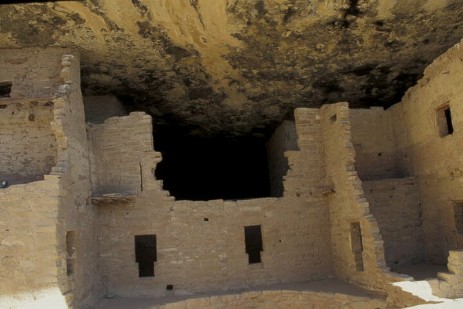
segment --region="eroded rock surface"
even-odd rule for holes
[[[382,105],[387,106],[397,102],[404,93],[421,75],[423,70],[435,57],[460,40],[463,35],[463,2],[458,0],[233,0],[88,0],[76,1],[0,5],[0,47],[5,48],[32,46],[77,46],[82,55],[82,81],[85,94],[115,94],[121,96],[132,109],[144,109],[160,119],[187,125],[197,134],[214,134],[226,132],[232,135],[265,133],[277,123],[290,116],[295,107],[314,106],[337,101],[349,101],[352,106]]]

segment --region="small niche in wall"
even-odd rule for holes
[[[157,260],[156,235],[135,235],[135,249],[136,263],[138,263],[139,277],[155,277],[154,268],[154,264]]]
[[[351,249],[354,255],[355,264],[357,272],[358,271],[363,271],[364,269],[363,258],[363,245],[361,232],[361,228],[359,222],[350,223]]]
[[[463,202],[454,202],[453,208],[454,212],[454,217],[456,230],[458,234],[463,235]]]
[[[248,258],[249,264],[261,263],[261,254],[260,254],[263,250],[263,245],[261,229],[261,225],[257,225],[253,226],[244,226],[245,236],[245,248],[247,255],[248,253]]]
[[[10,96],[12,86],[12,82],[10,81],[0,81],[0,98],[9,98]]]
[[[67,232],[66,233],[66,260],[67,272],[67,276],[69,276],[73,275],[75,270],[76,256],[76,232],[74,231],[69,231]]]
[[[334,114],[330,116],[329,119],[331,123],[332,123],[336,122],[337,118],[337,114]]]
[[[437,110],[437,124],[440,136],[443,137],[448,135],[453,134],[454,130],[450,106],[447,104]]]

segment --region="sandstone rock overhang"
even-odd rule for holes
[[[377,105],[388,106],[399,101],[406,89],[413,85],[429,62],[463,37],[463,2],[456,0],[423,0],[417,1],[377,0],[307,1],[285,0],[181,0],[177,1],[145,0],[89,0],[85,1],[36,1],[9,1],[23,4],[2,4],[0,11],[0,47],[7,48],[38,46],[76,46],[82,55],[82,78],[84,94],[114,94],[120,96],[131,109],[145,111],[167,123],[183,124],[199,135],[213,135],[225,132],[229,135],[267,134],[285,118],[290,118],[295,107],[317,107],[325,103],[348,100],[353,107]]]

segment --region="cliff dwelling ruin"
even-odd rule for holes
[[[157,309],[200,308],[458,308],[463,305],[463,44],[463,5],[458,1],[388,1],[201,0],[157,1],[100,0],[96,1],[7,1],[0,5],[0,254],[0,308],[72,308],[81,309],[132,308]]]

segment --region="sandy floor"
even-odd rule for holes
[[[268,286],[260,289],[258,288],[253,289],[250,291],[268,290],[266,291],[277,290],[308,291],[321,292],[338,293],[356,296],[363,296],[367,297],[378,298],[378,296],[337,279],[325,279],[327,280],[314,281],[303,283],[282,284],[273,286]],[[112,299],[102,299],[94,306],[88,309],[150,309],[163,304],[191,298],[198,298],[216,295],[223,295],[243,292],[241,291],[237,291],[233,292],[221,292],[201,294],[186,296],[173,296],[158,298],[132,298],[116,297]]]

